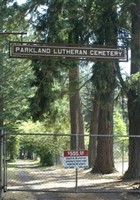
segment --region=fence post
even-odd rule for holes
[[[75,180],[76,178],[75,188],[76,193],[78,189],[78,168],[76,166],[76,175]],[[80,149],[78,148],[79,146],[79,134],[76,134],[76,150]]]
[[[123,139],[122,146],[122,174],[124,174],[124,160],[125,162],[124,155],[124,141]]]
[[[3,130],[0,129],[0,199],[2,199],[3,195]]]

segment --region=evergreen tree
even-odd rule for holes
[[[92,113],[93,117],[92,117],[95,121],[92,120],[93,126],[91,123],[91,131],[94,131],[92,127],[94,127],[96,132],[95,133],[96,134],[102,135],[102,137],[99,136],[97,139],[97,154],[95,164],[90,163],[93,167],[93,172],[112,173],[114,169],[113,152],[113,119],[114,97],[115,82],[116,72],[116,65],[114,61],[109,60],[106,62],[100,62],[102,61],[96,62],[93,66],[93,72],[92,81],[95,89],[94,94],[95,94],[94,99],[93,109],[94,113]],[[107,1],[95,1],[94,6],[99,9],[96,14],[97,20],[97,27],[94,29],[95,33],[95,39],[96,44],[108,46],[108,45],[117,46],[117,43],[115,39],[117,36],[117,28],[118,21],[116,3],[113,1],[109,1],[107,4]],[[96,139],[92,136],[90,142],[90,150],[91,156],[93,151],[91,146],[96,143],[92,140]],[[108,135],[108,137],[103,137],[103,135]],[[93,134],[95,132],[90,133]],[[96,125],[93,124],[96,123]]]
[[[140,83],[139,79],[140,61],[140,0],[131,0],[126,3],[128,3],[126,7],[127,8],[127,12],[130,12],[131,20],[131,68],[130,87],[127,95],[128,97],[128,108],[129,128],[129,137],[130,135],[129,142],[129,166],[124,176],[124,178],[128,179],[139,178],[140,176],[140,137],[139,139],[140,133],[140,122],[139,124],[140,118],[140,112],[139,114],[140,106],[140,100],[139,102],[140,96]]]
[[[80,93],[78,84],[79,74],[79,61],[73,61],[69,62],[65,61],[55,61],[49,60],[47,61],[33,61],[34,69],[37,78],[34,84],[38,87],[37,91],[35,95],[31,100],[31,108],[33,115],[34,119],[36,119],[40,116],[42,117],[45,112],[49,112],[51,114],[53,111],[52,102],[58,98],[58,91],[55,91],[53,86],[54,84],[54,80],[61,82],[64,75],[63,70],[69,72],[69,76],[70,92],[69,94],[70,98],[70,107],[71,129],[72,134],[84,133],[83,124],[83,119],[81,110],[81,106]],[[32,23],[37,32],[40,42],[67,43],[71,43],[76,44],[81,43],[83,30],[80,23],[81,19],[80,13],[82,8],[82,3],[79,1],[57,1],[53,0],[48,3],[46,8],[43,13],[36,12],[36,20]],[[74,149],[76,148],[76,137],[74,136],[71,141],[71,148]],[[80,148],[84,148],[84,138],[80,136],[79,141]]]

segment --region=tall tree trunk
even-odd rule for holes
[[[84,143],[84,133],[84,124],[82,112],[82,107],[80,95],[79,86],[79,62],[73,61],[73,67],[71,64],[71,68],[69,70],[69,78],[70,98],[70,111],[71,127],[71,149],[83,149],[85,148]],[[68,1],[69,5],[74,5],[71,7],[73,7],[69,14],[69,26],[71,27],[69,32],[68,35],[68,43],[73,44],[78,44],[82,42],[83,44],[83,40],[81,40],[81,34],[83,37],[82,31],[83,31],[81,27],[83,27],[81,22],[80,24],[80,20],[79,15],[77,11],[77,10],[80,5],[78,1],[74,1],[70,0]],[[74,134],[76,134],[77,136],[72,136]],[[81,135],[78,136],[78,134],[79,134]]]
[[[3,188],[2,190],[4,177],[3,164],[3,138],[2,134],[3,122],[3,116],[2,118],[3,114],[3,99],[1,93],[0,96],[0,200],[3,194]],[[1,88],[1,84],[0,82],[0,86]]]
[[[140,136],[140,102],[135,100],[139,97],[138,96],[135,92],[130,90],[128,93],[128,108],[129,126],[129,136],[130,134],[129,143],[129,165],[128,169],[125,174],[124,177],[125,179],[129,179],[138,178],[140,177],[140,137],[135,137],[135,135],[138,136]]]
[[[3,96],[2,92],[3,80],[2,78],[3,74],[3,68],[2,63],[3,65],[3,60],[2,56],[3,56],[2,52],[0,52],[0,58],[1,62],[0,67],[0,77],[1,75],[0,80],[0,199],[1,199],[3,195],[3,191],[2,186],[3,188],[4,174],[4,168],[3,170],[4,165],[3,154],[4,153],[3,150],[3,138],[2,134],[3,124]]]
[[[112,118],[111,114],[112,110],[112,105],[110,105],[110,108],[101,108],[99,116],[99,127],[98,132],[99,130],[99,135],[103,135],[98,137],[97,154],[97,156],[94,168],[93,167],[93,172],[98,172],[104,174],[112,173],[114,170],[113,152],[113,143],[112,130],[113,132],[112,125]],[[107,136],[102,136],[104,135],[109,135]]]
[[[76,64],[78,63],[72,62],[76,65],[71,69],[69,71],[69,79],[70,97],[70,110],[71,128],[71,134],[72,134],[71,138],[70,147],[71,149],[75,149],[79,148],[80,149],[84,149],[84,137],[82,136],[78,136],[78,134],[84,134],[84,128],[83,121],[82,108],[80,96],[79,87],[79,66]]]
[[[93,109],[91,115],[90,130],[89,146],[89,168],[93,168],[94,166],[95,161],[97,153],[97,136],[93,136],[98,134],[98,128],[99,112],[99,103],[98,101],[94,99],[93,102]]]
[[[78,92],[79,93],[78,98],[78,103],[79,101],[78,108],[78,122],[79,130],[78,135],[79,133],[78,142],[78,148],[81,149],[85,149],[85,145],[84,140],[85,142],[84,133],[84,122],[82,110],[82,104],[80,96],[80,93]]]
[[[114,99],[114,92],[112,89],[112,91],[110,94],[107,105],[105,106],[100,105],[99,122],[98,133],[99,135],[97,141],[98,141],[97,146],[97,155],[95,163],[95,165],[92,170],[92,172],[98,172],[104,174],[112,173],[114,171],[114,167],[113,150],[113,117]],[[107,136],[102,136],[105,135]]]
[[[98,96],[100,106],[99,115],[98,130],[98,134],[103,136],[98,136],[97,141],[97,156],[95,162],[95,164],[92,170],[92,172],[99,172],[105,174],[112,173],[114,170],[113,147],[113,115],[114,101],[115,79],[116,75],[115,71],[116,63],[110,60],[107,61],[109,62],[96,62],[94,68],[93,81],[94,81],[96,92],[95,90],[96,96]],[[116,42],[117,41],[112,39],[117,37],[118,21],[116,2],[112,0],[103,0],[100,2],[96,1],[97,5],[101,7],[101,12],[99,12],[100,20],[100,25],[96,32],[97,41],[99,45],[108,45],[117,46]]]
[[[140,177],[140,100],[139,102],[140,94],[140,81],[138,80],[136,84],[135,82],[135,87],[132,87],[129,91],[127,97],[128,95],[128,107],[129,127],[129,136],[130,134],[129,143],[129,166],[124,176],[125,179],[135,178],[139,178]],[[132,7],[131,11],[132,21],[132,37],[131,56],[131,74],[135,74],[135,73],[139,72],[140,68],[140,0],[135,0],[137,1],[131,1],[135,4]],[[139,137],[134,137],[136,136],[134,135],[139,136]]]

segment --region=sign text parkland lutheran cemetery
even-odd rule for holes
[[[33,43],[26,43],[14,42],[10,42],[10,57],[17,58],[29,58],[40,57],[60,58],[64,59],[66,58],[83,59],[87,60],[85,59],[92,59],[90,60],[99,58],[102,59],[112,59],[125,60],[127,57],[127,52],[125,48],[117,47],[107,47],[103,46],[99,47],[75,46],[59,46],[47,44]]]

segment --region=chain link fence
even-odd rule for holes
[[[119,178],[124,174],[128,167],[128,137],[113,137],[113,152],[115,172],[110,174],[102,175],[104,174],[95,174],[91,173],[91,168],[73,168],[69,169],[64,167],[64,151],[69,150],[70,148],[70,135],[60,134],[15,134],[11,133],[7,135],[7,190],[18,191],[49,191],[76,192],[74,191],[86,192],[105,191],[122,189],[120,183]],[[85,143],[85,150],[86,148],[88,151],[89,135],[84,135]],[[15,146],[11,145],[11,139]],[[125,190],[125,186],[123,189]]]

